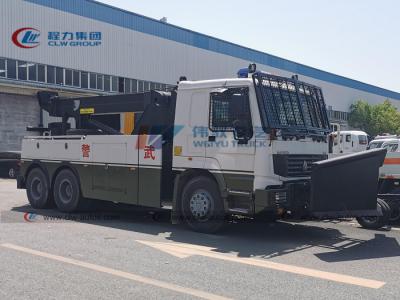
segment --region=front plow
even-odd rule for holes
[[[365,217],[382,216],[382,211],[377,202],[377,197],[379,170],[383,163],[386,153],[386,149],[376,149],[316,162],[312,170],[310,188],[310,201],[308,209],[311,216],[323,219],[328,218],[351,217]]]

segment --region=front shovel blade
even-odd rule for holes
[[[350,217],[379,215],[377,208],[377,194],[379,170],[383,163],[386,153],[386,149],[376,149],[320,161],[315,163],[311,175],[311,189],[310,212],[312,216],[323,218]]]

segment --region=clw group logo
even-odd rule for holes
[[[14,31],[11,38],[14,45],[20,48],[27,49],[37,48],[40,44],[50,47],[62,48],[91,47],[97,47],[102,45],[103,39],[103,32],[95,30],[87,31],[74,31],[68,30],[46,31],[41,36],[41,31],[32,27],[24,27]]]
[[[33,213],[24,213],[23,217],[25,221],[31,223],[31,222],[35,222],[37,219],[38,215]]]
[[[29,49],[34,48],[40,45],[39,38],[40,34],[40,31],[34,28],[30,27],[26,27],[16,30],[12,35],[12,40],[15,45],[21,48],[25,49]]]

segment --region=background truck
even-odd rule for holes
[[[368,216],[386,216],[386,207],[376,199],[378,169],[382,165],[386,150],[378,149],[327,160],[330,128],[322,92],[320,88],[292,78],[276,76],[255,70],[255,65],[250,65],[249,69],[239,71],[239,78],[198,81],[180,81],[176,89],[170,92],[153,91],[144,93],[69,99],[59,97],[55,93],[42,92],[38,94],[40,107],[63,121],[50,124],[48,128],[35,128],[44,135],[24,138],[22,145],[22,157],[21,174],[18,179],[18,188],[26,188],[29,202],[35,208],[48,207],[53,200],[60,211],[75,212],[88,198],[145,206],[153,209],[172,208],[172,222],[186,222],[194,231],[213,232],[219,229],[230,215],[282,217],[286,216],[328,218]],[[125,123],[110,122],[112,114],[124,114]],[[76,128],[70,128],[71,118]],[[121,130],[132,134],[123,135]]]
[[[0,152],[0,178],[16,178],[18,174],[20,166],[20,162],[21,152],[19,151],[8,151],[6,152]]]
[[[331,133],[329,141],[329,152],[332,157],[343,154],[355,153],[367,150],[368,144],[368,136],[365,132],[361,131],[351,130],[342,131],[338,130]]]
[[[386,201],[386,203],[390,206],[391,210],[391,214],[390,221],[393,223],[398,223],[400,220],[400,153],[397,147],[389,147],[384,161],[384,165],[380,168],[379,175],[379,181],[378,196]],[[387,146],[391,144],[395,145],[399,142],[397,140],[394,142],[388,142]]]

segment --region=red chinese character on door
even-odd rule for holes
[[[144,159],[150,159],[155,160],[155,157],[154,153],[155,149],[152,145],[148,146],[145,146],[144,149]]]
[[[82,154],[83,158],[89,158],[90,149],[90,145],[88,144],[83,144],[81,148],[82,150]]]

